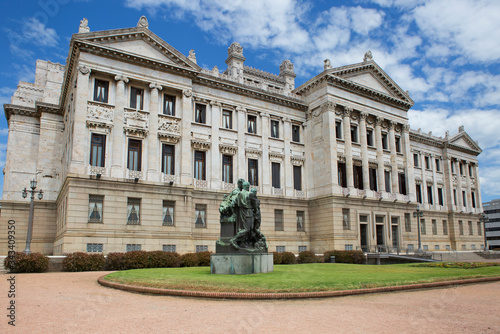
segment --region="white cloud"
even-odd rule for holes
[[[59,37],[54,29],[46,27],[44,23],[41,22],[35,18],[31,18],[26,21],[23,27],[23,37],[27,39],[37,45],[42,46],[46,46],[53,47],[57,45]]]

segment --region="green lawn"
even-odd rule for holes
[[[209,267],[174,268],[140,269],[116,272],[106,276],[107,280],[118,283],[161,288],[187,290],[229,292],[252,292],[256,293],[271,292],[291,292],[343,290],[400,285],[480,277],[500,276],[500,266],[467,269],[428,267],[412,264],[384,265],[380,266],[370,265],[331,264],[317,264],[275,265],[272,273],[248,275],[211,275]]]

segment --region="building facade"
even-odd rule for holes
[[[423,250],[472,249],[482,246],[483,235],[477,223],[482,212],[477,164],[480,148],[461,127],[458,133],[441,138],[410,129],[407,113],[414,101],[377,65],[369,51],[360,63],[334,68],[325,60],[324,71],[296,88],[293,63],[283,60],[278,76],[246,66],[242,47],[234,42],[228,49],[227,70],[203,69],[197,65],[195,52],[185,56],[150,31],[144,16],[135,28],[91,32],[85,19],[71,41],[66,65],[37,60],[35,83],[20,82],[10,104],[4,105],[9,128],[0,229],[5,232],[8,219],[15,220],[18,245],[26,234],[29,202],[21,197],[21,191],[34,177],[45,194],[42,201],[36,199],[32,250],[52,255],[81,251],[110,253],[141,249],[186,252],[214,250],[219,233],[219,205],[224,195],[234,189],[237,179],[243,178],[256,188],[261,201],[262,221],[261,229],[266,236],[271,250],[298,252],[304,250],[319,252],[334,249],[417,248],[417,220],[412,216],[417,207],[424,213],[420,223]],[[1,233],[1,254],[7,253],[6,233]]]
[[[497,199],[483,204],[484,213],[488,219],[484,226],[487,245],[489,250],[500,249],[500,199]]]

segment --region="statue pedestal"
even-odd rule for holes
[[[236,254],[211,254],[211,274],[225,274],[227,275],[232,274],[239,275],[263,273],[273,272],[273,253],[242,253]]]

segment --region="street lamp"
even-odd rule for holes
[[[416,217],[417,219],[418,240],[418,248],[417,253],[423,253],[421,245],[421,235],[420,218],[423,217],[424,214],[422,210],[420,210],[420,206],[418,204],[414,213],[413,211],[413,217]]]
[[[480,222],[484,223],[483,224],[484,238],[484,251],[487,251],[488,249],[486,233],[486,223],[489,222],[489,219],[485,213],[483,211],[480,216]]]
[[[27,236],[26,242],[26,246],[24,252],[24,253],[29,254],[31,253],[30,246],[31,241],[32,237],[33,222],[34,204],[34,196],[36,192],[35,190],[36,188],[37,183],[36,179],[34,179],[30,181],[30,186],[31,190],[27,190],[25,187],[22,192],[22,197],[25,198],[27,197],[29,192],[31,195],[30,207],[29,218]],[[43,192],[41,189],[38,193],[38,200],[42,200],[43,196]]]

